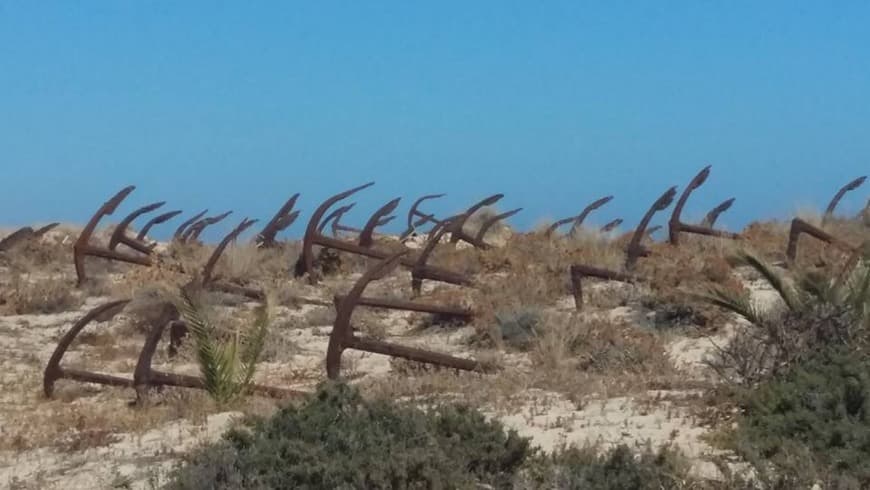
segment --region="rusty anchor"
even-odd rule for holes
[[[634,283],[641,279],[633,271],[638,259],[649,255],[649,250],[642,246],[643,237],[648,236],[648,226],[654,215],[670,206],[676,196],[677,187],[671,187],[655,201],[641,220],[634,232],[625,252],[626,254],[624,265],[625,273],[582,264],[575,264],[570,267],[570,277],[572,285],[572,291],[577,311],[582,310],[583,302],[583,289],[582,284],[583,278],[590,277],[619,282]]]
[[[867,176],[862,176],[857,178],[845,185],[837,192],[828,205],[822,219],[822,225],[824,225],[831,220],[834,216],[835,209],[846,193],[854,190],[861,186],[866,180]]]
[[[299,211],[292,211],[300,194],[297,193],[292,196],[285,203],[265,226],[255,239],[255,241],[260,248],[270,248],[276,246],[276,237],[278,233],[286,229],[294,223],[300,214]]]
[[[613,196],[611,195],[596,200],[583,209],[580,214],[559,220],[552,224],[546,231],[546,236],[552,236],[560,227],[573,222],[571,232],[581,227],[583,223],[590,213],[613,200]]]
[[[148,266],[152,265],[152,260],[146,255],[131,255],[91,244],[90,240],[99,222],[104,216],[111,215],[128,195],[134,190],[136,186],[128,186],[117,193],[100,207],[83,229],[73,247],[74,263],[77,276],[77,286],[82,286],[87,279],[85,267],[85,257],[91,256],[124,262],[137,265]],[[149,249],[145,254],[151,253]]]
[[[199,237],[204,231],[208,227],[218,223],[222,221],[230,215],[232,214],[232,211],[228,211],[218,215],[201,219],[194,223],[181,235],[181,240],[184,244],[193,241],[198,241]]]
[[[711,166],[709,165],[701,170],[690,182],[680,197],[675,206],[668,224],[669,240],[672,245],[679,245],[679,235],[681,232],[732,239],[739,239],[740,235],[703,226],[684,223],[681,220],[681,214],[686,203],[694,190],[695,190],[705,183],[710,174]]]
[[[156,202],[137,209],[124,218],[115,228],[109,240],[108,249],[114,251],[119,244],[123,244],[134,250],[147,255],[151,253],[151,246],[137,238],[131,238],[126,234],[128,226],[137,218],[142,215],[155,210],[163,206],[166,202]]]
[[[173,241],[181,241],[188,228],[189,227],[196,222],[197,222],[207,214],[208,210],[207,208],[201,212],[197,214],[185,221],[181,223],[175,231],[173,235]]]
[[[800,235],[805,234],[817,239],[847,253],[851,253],[859,248],[850,244],[839,238],[799,218],[794,218],[791,223],[786,254],[789,263],[793,263],[797,259],[798,245]]]
[[[362,296],[369,283],[383,277],[401,263],[402,256],[408,252],[401,252],[386,257],[365,272],[345,296],[335,296],[336,318],[330,336],[326,357],[327,376],[331,379],[339,379],[341,375],[341,357],[345,350],[352,349],[381,354],[454,369],[470,371],[482,371],[484,367],[478,361],[460,358],[444,354],[356,336],[350,323],[352,313],[357,306],[397,309],[451,315],[468,319],[473,314],[466,309],[445,307],[405,301],[384,299],[366,298]]]
[[[492,217],[485,222],[474,236],[471,235],[464,230],[465,223],[478,211],[484,207],[493,205],[505,196],[502,194],[494,194],[475,203],[464,212],[449,219],[447,225],[446,231],[450,234],[450,243],[454,244],[463,241],[479,249],[485,250],[492,247],[482,239],[486,232],[497,222],[508,217],[512,216],[522,210],[522,208],[515,209]]]
[[[138,241],[143,242],[147,239],[148,234],[153,227],[166,222],[181,214],[182,210],[175,210],[161,214],[149,220],[143,227],[138,234],[136,238]],[[153,245],[151,247],[153,250]]]
[[[447,231],[451,234],[450,243],[458,243],[460,240],[470,244],[477,248],[485,249],[488,245],[478,242],[464,231],[464,225],[471,216],[479,210],[487,206],[491,206],[503,198],[504,194],[494,194],[475,203],[464,212],[456,216],[451,219]]]
[[[156,318],[151,322],[150,329],[139,355],[133,377],[125,377],[85,369],[64,367],[61,361],[77,336],[94,320],[107,321],[115,317],[131,302],[128,298],[105,303],[91,310],[70,328],[59,341],[47,364],[43,374],[43,393],[48,398],[52,398],[56,381],[62,379],[120,387],[134,388],[137,394],[137,404],[144,404],[148,388],[160,386],[171,386],[200,389],[205,389],[205,383],[203,378],[154,370],[151,365],[158,343],[168,325],[170,328],[170,352],[177,348],[187,329],[183,321],[178,320],[178,312],[172,304],[165,303]],[[299,395],[298,391],[253,384],[251,388],[254,393],[280,398]]]
[[[736,199],[735,198],[731,198],[724,201],[715,207],[710,211],[706,214],[700,225],[700,226],[708,228],[713,228],[720,215],[726,211],[731,208]]]
[[[0,252],[10,250],[18,244],[31,240],[39,239],[47,233],[59,225],[59,223],[51,223],[51,224],[41,227],[35,230],[31,227],[28,226],[20,228],[2,239],[0,239]]]
[[[600,232],[603,233],[608,233],[613,231],[623,223],[623,219],[617,218],[608,223],[601,227]]]
[[[339,238],[341,232],[358,232],[359,230],[341,224],[340,222],[342,217],[354,207],[355,207],[356,203],[350,203],[350,204],[339,207],[324,219],[323,222],[319,228],[320,233],[329,226],[334,238]]]
[[[374,231],[376,227],[382,226],[392,221],[395,217],[390,215],[398,206],[401,198],[395,198],[384,205],[373,213],[360,232],[358,239],[359,246],[364,247],[370,247],[374,244],[373,237]]]
[[[400,239],[403,240],[415,233],[419,227],[429,222],[431,222],[436,225],[441,222],[431,214],[427,214],[419,210],[419,207],[424,201],[436,199],[446,196],[446,194],[433,194],[429,195],[425,195],[417,199],[412,205],[407,216],[407,229],[400,235]]]
[[[361,190],[369,187],[375,183],[371,182],[334,195],[324,201],[313,213],[306,228],[302,250],[294,268],[296,277],[301,277],[307,273],[310,284],[316,284],[319,278],[314,266],[313,246],[319,246],[354,254],[382,260],[390,256],[390,253],[329,237],[322,234],[324,217],[329,209],[335,204]],[[418,278],[434,280],[459,285],[471,285],[471,280],[464,275],[445,269],[403,257],[400,260],[401,265],[412,269],[412,273]]]

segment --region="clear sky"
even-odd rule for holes
[[[403,196],[402,211],[421,193],[447,192],[450,196],[426,209],[445,215],[495,191],[507,194],[499,208],[525,207],[511,222],[521,227],[575,213],[596,197],[613,193],[617,198],[591,218],[600,224],[620,216],[632,227],[654,198],[671,185],[684,185],[705,163],[714,165],[711,179],[689,204],[685,216],[698,219],[712,206],[733,195],[738,202],[721,220],[732,230],[757,217],[785,217],[800,207],[822,208],[839,186],[870,169],[870,1],[511,2],[507,1],[370,2],[56,1],[0,1],[0,224],[17,225],[52,221],[81,222],[118,188],[134,183],[138,188],[118,214],[151,201],[169,200],[165,209],[236,211],[225,230],[244,216],[267,219],[288,196],[299,191],[303,219],[327,195],[373,179],[377,184],[362,195],[350,222],[360,225],[367,214],[392,197]],[[869,184],[843,202],[843,211],[858,212],[868,197]],[[302,221],[290,233],[301,234]]]

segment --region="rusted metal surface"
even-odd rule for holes
[[[170,386],[197,389],[205,389],[205,380],[201,377],[160,371],[152,369],[152,360],[158,344],[168,324],[173,327],[184,324],[174,320],[173,322],[164,322],[154,325],[150,331],[141,350],[133,376],[132,385],[137,395],[137,404],[143,405],[147,399],[149,390],[154,387],[161,386]],[[305,395],[305,392],[289,389],[257,384],[251,384],[248,388],[254,393],[279,399]]]
[[[832,199],[827,207],[822,220],[823,225],[827,223],[834,215],[835,210],[837,206],[846,193],[854,190],[863,185],[866,180],[867,176],[861,176],[848,183],[839,190]]]
[[[493,205],[505,196],[502,194],[494,194],[477,202],[470,207],[463,213],[451,220],[447,231],[451,234],[450,243],[456,243],[463,241],[479,249],[486,249],[490,246],[465,232],[464,226],[468,219],[481,209],[487,206]]]
[[[350,204],[339,207],[327,216],[319,227],[318,232],[323,232],[329,225],[334,238],[338,238],[340,231],[354,231],[340,225],[341,218],[354,207],[355,207],[356,203],[350,203]]]
[[[209,259],[203,269],[202,274],[202,280],[203,284],[207,284],[211,282],[213,277],[214,268],[227,246],[234,241],[245,231],[258,221],[256,220],[251,220],[247,218],[243,218],[239,225],[237,226],[221,240],[212,253]]]
[[[681,220],[681,214],[685,205],[692,193],[698,188],[705,183],[710,174],[711,166],[708,165],[701,170],[691,181],[683,192],[674,208],[673,212],[669,221],[669,240],[672,245],[679,245],[679,234],[683,232],[702,235],[733,239],[739,239],[740,235],[707,227],[684,223]]]
[[[323,227],[321,221],[331,207],[346,198],[363,189],[370,187],[374,183],[369,183],[332,196],[322,203],[312,215],[307,226],[301,253],[295,265],[295,276],[300,277],[307,274],[310,284],[316,284],[320,278],[314,267],[313,246],[319,246],[382,260],[390,256],[389,252],[381,251],[371,247],[362,247],[357,244],[325,236],[320,231]],[[411,268],[414,276],[458,285],[472,285],[471,279],[464,275],[438,267],[420,263],[416,260],[402,256],[400,260],[401,265]]]
[[[569,223],[573,223],[571,230],[572,232],[580,227],[591,212],[598,209],[608,203],[613,199],[612,195],[598,199],[590,204],[577,215],[559,220],[552,224],[546,231],[547,236],[551,236],[561,227]]]
[[[515,215],[520,212],[524,208],[518,208],[490,217],[482,223],[475,237],[475,240],[480,243],[485,243],[484,238],[488,231],[497,223]]]
[[[0,240],[0,252],[9,250],[18,244],[32,240],[35,240],[40,238],[53,229],[60,225],[58,223],[52,223],[34,230],[32,227],[26,226],[19,229]]]
[[[453,318],[463,321],[471,321],[474,315],[473,311],[466,308],[437,305],[413,301],[388,298],[376,298],[360,297],[357,302],[357,306],[362,306],[386,309],[409,311],[434,314],[439,316]],[[343,294],[335,296],[337,302],[341,302],[346,298]]]
[[[617,218],[606,224],[600,229],[600,233],[607,233],[611,232],[620,226],[624,221],[623,219]]]
[[[428,195],[425,195],[417,199],[412,205],[407,216],[407,229],[400,235],[400,239],[404,239],[416,232],[417,228],[429,222],[431,222],[436,225],[441,222],[431,214],[427,214],[419,210],[419,206],[425,201],[430,200],[437,199],[445,196],[447,194],[432,194]]]
[[[166,222],[181,214],[182,210],[175,210],[161,214],[149,220],[143,227],[137,235],[136,239],[142,242],[146,240],[151,229],[155,226]]]
[[[442,220],[436,224],[428,234],[426,243],[418,255],[411,269],[412,273],[412,291],[415,296],[419,296],[421,292],[423,280],[429,278],[436,280],[441,280],[438,275],[430,272],[426,273],[426,265],[436,247],[448,230],[452,221],[461,217],[458,215]],[[456,277],[448,278],[445,282],[457,284],[471,285],[471,282],[463,276],[457,274]],[[465,279],[467,283],[461,283],[459,279]]]
[[[701,227],[713,228],[720,215],[732,207],[733,203],[735,202],[735,198],[729,198],[721,203],[715,207],[709,212],[707,214],[701,223]]]
[[[208,210],[208,208],[197,214],[180,224],[173,234],[173,240],[181,241],[189,226],[197,222],[207,214]]]
[[[583,306],[583,279],[589,277],[613,281],[632,283],[638,282],[640,278],[632,272],[639,258],[647,256],[650,252],[642,246],[642,240],[649,235],[652,228],[648,228],[650,222],[656,213],[663,211],[669,207],[676,195],[676,187],[671,187],[655,201],[643,217],[634,232],[625,252],[624,272],[605,269],[590,265],[582,264],[575,264],[570,267],[570,276],[575,303],[575,307],[579,312]]]
[[[312,284],[316,284],[318,278],[313,266],[314,262],[313,246],[325,238],[322,234],[323,228],[322,220],[324,216],[333,205],[350,196],[364,189],[374,185],[374,181],[369,183],[353,188],[335,195],[324,201],[314,212],[309,220],[303,240],[303,246],[301,254],[296,263],[295,272],[296,277],[300,277],[307,273]]]
[[[214,269],[228,245],[239,238],[241,234],[258,221],[245,218],[240,224],[226,235],[216,247],[200,274],[199,283],[204,289],[235,295],[262,302],[266,301],[266,294],[263,290],[232,283],[214,275]],[[294,295],[292,298],[295,303],[302,304],[311,304],[330,307],[330,303]]]
[[[153,263],[150,258],[146,256],[130,255],[91,244],[90,240],[97,226],[102,218],[113,213],[124,199],[134,190],[136,186],[128,186],[120,191],[102,205],[92,217],[80,234],[73,248],[74,260],[78,286],[82,286],[87,279],[85,268],[85,257],[91,256],[114,260],[145,266],[149,266]]]
[[[204,380],[199,377],[163,372],[152,369],[151,364],[159,342],[167,326],[170,326],[170,353],[177,352],[177,348],[187,329],[186,325],[179,318],[178,312],[174,306],[169,303],[163,303],[151,322],[149,331],[139,355],[133,377],[126,377],[78,368],[70,368],[62,365],[63,357],[78,335],[93,321],[106,322],[118,315],[131,300],[125,299],[103,304],[93,309],[75,323],[60,340],[48,362],[43,375],[43,394],[50,399],[53,395],[56,382],[61,379],[66,379],[81,382],[134,388],[137,394],[137,403],[144,403],[147,396],[148,388],[158,386],[172,386],[201,389],[205,388]],[[252,392],[279,398],[298,395],[298,391],[259,385],[252,385]]]
[[[830,245],[846,253],[850,253],[858,248],[807,222],[798,218],[792,220],[786,254],[789,262],[793,262],[796,260],[800,235],[806,234]]]
[[[388,271],[401,263],[402,256],[408,252],[402,252],[384,258],[363,274],[346,296],[336,296],[335,301],[337,314],[330,337],[326,358],[327,377],[334,380],[341,378],[341,358],[344,350],[352,349],[381,354],[454,369],[473,371],[483,370],[483,366],[475,360],[459,358],[444,354],[356,336],[350,322],[354,309],[359,305],[400,309],[410,309],[410,302],[395,302],[387,300],[363,298],[364,291],[370,282],[384,275]],[[425,311],[439,313],[445,309],[414,303],[414,311]],[[468,314],[467,310],[456,309],[453,313]]]
[[[582,282],[583,278],[590,277],[613,281],[629,283],[634,283],[639,280],[635,275],[584,265],[572,265],[570,268],[570,275],[572,286],[572,291],[576,310],[581,311],[584,304]]]
[[[58,344],[48,362],[44,371],[43,382],[43,389],[46,397],[52,397],[56,381],[60,379],[70,379],[82,382],[89,382],[116,386],[133,387],[133,378],[127,378],[79,369],[64,368],[61,364],[64,355],[79,333],[91,322],[95,320],[108,321],[119,313],[131,300],[119,300],[103,304],[93,309],[75,323],[69,331],[59,340]]]
[[[358,244],[363,247],[370,247],[373,243],[373,236],[375,228],[383,225],[394,219],[394,216],[387,216],[396,209],[400,201],[400,198],[395,198],[384,205],[373,213],[361,231],[358,240]]]
[[[355,206],[355,202],[350,205],[339,208],[331,219],[327,218],[321,228],[325,228],[327,224],[329,224],[333,237],[338,238],[340,237],[342,233],[352,233],[360,236],[364,230],[350,226],[344,225],[341,221],[345,214],[350,211],[351,208]],[[374,225],[375,228],[383,226],[392,221],[396,217],[392,216],[385,216],[377,220]]]
[[[625,270],[632,271],[637,261],[640,257],[647,256],[649,251],[642,246],[642,241],[648,234],[647,229],[651,220],[655,214],[668,208],[676,196],[677,191],[677,187],[671,187],[657,199],[643,217],[626,249]]]
[[[137,218],[142,215],[155,210],[163,206],[166,202],[156,202],[137,209],[124,218],[115,228],[109,240],[108,249],[114,251],[119,244],[123,244],[141,253],[148,255],[151,251],[150,246],[142,241],[130,237],[126,235],[128,226]]]
[[[256,243],[262,248],[267,248],[274,247],[276,243],[276,237],[278,233],[286,229],[295,222],[299,215],[299,211],[292,211],[300,195],[296,193],[288,199],[285,203],[265,226],[255,239]]]
[[[0,252],[10,250],[20,243],[38,239],[45,235],[45,234],[60,225],[58,223],[52,223],[36,229],[35,230],[29,226],[22,227],[11,233],[0,240]]]
[[[200,236],[205,230],[206,228],[222,221],[233,213],[232,211],[228,211],[219,215],[202,219],[190,226],[183,236],[181,241],[185,242],[198,241]]]

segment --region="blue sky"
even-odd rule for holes
[[[521,227],[575,213],[598,196],[613,194],[617,198],[590,219],[600,224],[620,216],[632,227],[653,199],[671,185],[684,185],[705,163],[714,165],[711,179],[689,204],[685,216],[697,218],[728,196],[738,200],[721,222],[733,230],[758,217],[785,217],[799,207],[823,207],[839,186],[870,169],[870,2],[733,1],[641,2],[384,2],[0,1],[0,224],[17,225],[51,221],[82,222],[112,193],[130,183],[139,187],[118,214],[151,201],[168,200],[167,209],[236,211],[224,230],[246,215],[266,220],[287,197],[299,191],[303,219],[327,195],[373,179],[378,184],[361,195],[350,221],[360,224],[367,214],[392,197],[403,196],[402,211],[421,193],[447,192],[450,196],[426,208],[445,215],[495,191],[507,194],[500,208],[525,207],[512,223]],[[843,202],[844,212],[860,210],[868,194],[866,186]],[[290,233],[298,236],[304,226],[300,221]]]

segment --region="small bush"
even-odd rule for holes
[[[496,321],[491,333],[493,343],[505,345],[521,351],[528,351],[533,345],[538,332],[541,319],[541,313],[537,309],[527,308],[520,309],[503,311],[496,314],[495,319]]]
[[[748,322],[728,345],[721,350],[709,365],[727,380],[739,384],[750,385],[772,378],[821,351],[833,348],[846,347],[853,352],[866,352],[870,345],[870,250],[860,250],[855,252],[845,266],[838,271],[797,270],[787,278],[754,252],[742,251],[734,260],[749,266],[763,278],[779,296],[784,307],[778,310],[763,310],[754,303],[748,291],[730,291],[721,287],[715,287],[700,297],[719,307],[737,314]]]
[[[265,345],[271,321],[270,300],[256,308],[251,326],[231,332],[224,331],[220,326],[208,318],[208,312],[200,298],[202,291],[193,287],[181,289],[180,297],[176,299],[176,308],[181,314],[194,341],[197,361],[204,381],[204,388],[214,400],[220,404],[226,404],[247,393],[253,384],[253,379]]]
[[[0,287],[0,313],[13,315],[34,314],[47,314],[63,312],[78,308],[84,301],[75,291],[72,283],[60,278],[51,278],[31,280],[27,277],[13,276],[12,283],[5,287]]]
[[[696,326],[701,327],[706,327],[710,319],[695,306],[687,303],[687,302],[664,297],[663,295],[652,294],[646,296],[641,299],[641,305],[653,312],[653,323],[656,328],[664,329],[690,327]]]
[[[543,461],[534,471],[530,471],[523,487],[530,488],[604,490],[651,490],[697,488],[703,488],[700,483],[689,476],[690,466],[680,452],[665,446],[654,452],[649,446],[637,453],[624,444],[603,453],[592,447],[582,448],[573,447],[557,452]]]
[[[870,398],[870,360],[843,349],[830,349],[800,363],[781,375],[760,385],[754,390],[746,392],[742,398],[745,412],[733,437],[733,445],[739,453],[757,465],[761,471],[771,473],[773,478],[787,482],[820,480],[826,482],[826,488],[868,488],[870,484]]]
[[[533,451],[527,440],[512,432],[506,432],[499,423],[487,421],[478,411],[462,406],[440,406],[427,411],[386,402],[368,402],[354,389],[340,384],[325,384],[300,407],[286,407],[270,419],[254,421],[245,428],[231,431],[220,442],[207,447],[192,457],[186,466],[176,471],[168,489],[229,488],[347,488],[473,488],[478,482],[504,488]]]

